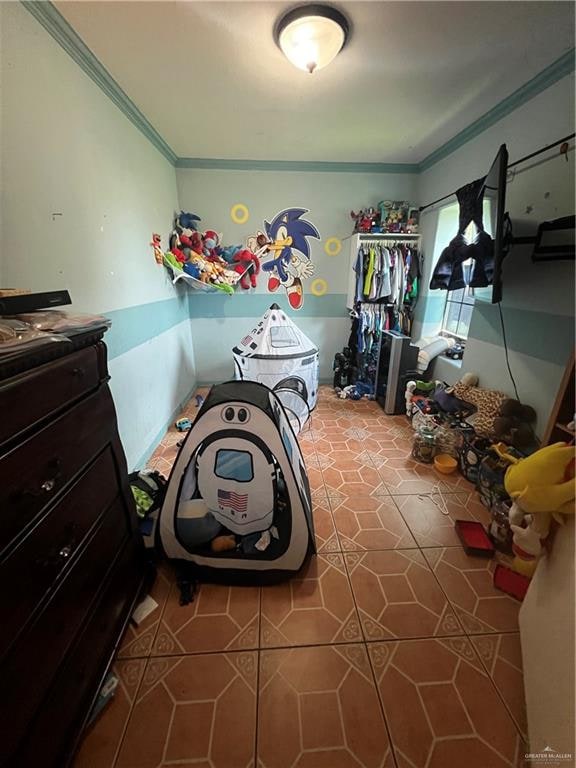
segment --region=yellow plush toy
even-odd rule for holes
[[[513,547],[516,557],[513,567],[526,575],[532,575],[542,548],[540,542],[548,536],[552,517],[562,525],[562,515],[575,513],[576,487],[574,477],[574,469],[576,458],[576,448],[562,443],[556,443],[542,448],[526,458],[518,459],[505,452],[505,447],[500,444],[496,449],[500,456],[510,463],[504,478],[504,486],[513,503],[510,513],[511,530],[514,532]],[[530,515],[526,528],[520,525],[526,521],[526,515]]]

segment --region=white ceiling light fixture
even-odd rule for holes
[[[318,4],[309,4],[291,10],[279,19],[275,27],[274,36],[276,43],[291,63],[298,68],[311,73],[328,65],[340,52],[349,38],[349,23],[343,14],[331,6]]]

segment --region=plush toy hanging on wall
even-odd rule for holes
[[[237,273],[241,275],[240,281],[240,285],[245,291],[251,288],[256,288],[257,282],[257,276],[260,272],[260,262],[257,256],[251,251],[247,249],[243,249],[236,252],[233,257],[234,268]]]

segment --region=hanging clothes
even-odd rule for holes
[[[360,243],[354,267],[356,275],[354,298],[354,323],[351,335],[354,339],[355,357],[359,371],[366,371],[372,361],[373,351],[378,349],[380,333],[384,330],[396,330],[410,336],[422,272],[422,257],[413,241],[405,241],[399,236],[387,236],[381,241]]]
[[[474,287],[484,287],[492,283],[494,268],[494,240],[484,231],[483,218],[484,177],[473,182],[457,190],[456,195],[459,205],[459,226],[457,234],[442,252],[434,270],[430,284],[430,289],[442,289],[450,291],[463,288],[467,285]],[[469,275],[464,275],[463,263],[470,259],[474,261]],[[473,239],[466,236],[466,229],[473,224],[475,228]]]

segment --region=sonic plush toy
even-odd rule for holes
[[[495,447],[500,456],[510,463],[504,478],[504,486],[513,503],[509,513],[509,517],[513,534],[513,550],[516,557],[513,565],[514,569],[528,576],[532,576],[542,549],[541,542],[547,538],[552,518],[562,525],[563,515],[574,514],[576,490],[574,478],[575,470],[576,450],[574,446],[563,443],[551,444],[522,459],[518,459],[508,453],[505,446],[500,443]]]

